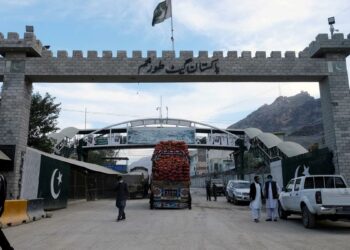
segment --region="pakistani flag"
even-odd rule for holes
[[[170,17],[171,17],[172,10],[171,9],[171,0],[167,0],[158,4],[154,12],[152,23],[152,26],[155,26],[154,25],[162,22],[166,19]]]

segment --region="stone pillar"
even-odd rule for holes
[[[319,34],[313,42],[304,50],[312,58],[322,58],[326,61],[324,65],[327,73],[319,83],[325,140],[326,145],[333,153],[333,159],[336,173],[344,176],[350,185],[350,92],[346,64],[346,58],[350,53],[350,33],[345,39],[344,34],[337,33],[329,38],[327,34]]]
[[[333,160],[335,165],[336,174],[341,174],[346,178],[348,183],[350,183],[350,105],[350,94],[348,76],[347,74],[345,56],[342,54],[327,54],[326,57],[328,65],[329,75],[319,83],[320,90],[325,140],[326,144],[333,152],[334,156]]]
[[[20,38],[18,33],[13,32],[9,32],[6,38],[0,32],[0,55],[4,56],[5,64],[5,68],[3,76],[3,83],[1,96],[0,113],[0,146],[15,146],[15,154],[13,158],[14,165],[13,170],[3,172],[7,178],[8,182],[8,199],[14,199],[19,198],[21,190],[22,160],[26,150],[28,133],[32,88],[32,84],[26,75],[26,60],[30,57],[41,57],[41,53],[43,47],[41,43],[34,34],[32,26],[27,26],[23,38]]]
[[[32,88],[32,83],[27,81],[25,77],[25,53],[6,53],[6,65],[3,84],[1,94],[0,117],[0,145],[15,145],[14,169],[15,170],[3,173],[6,175],[8,183],[8,198],[19,198],[21,186],[22,163],[22,159],[26,150],[28,133],[31,100]]]

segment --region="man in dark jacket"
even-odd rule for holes
[[[127,183],[124,182],[121,176],[119,176],[118,179],[118,183],[116,187],[116,206],[118,207],[119,211],[117,221],[124,220],[126,219],[124,210],[126,205],[126,201],[129,195]]]
[[[260,218],[262,203],[263,195],[262,188],[260,182],[259,176],[255,176],[254,178],[254,182],[250,185],[250,206],[252,214],[252,218],[254,222],[259,222]]]
[[[267,217],[266,221],[273,221],[271,220],[277,221],[277,216],[278,200],[280,189],[278,185],[273,179],[272,175],[268,175],[267,178],[267,182],[265,183],[264,190],[264,194],[266,198],[266,203]]]
[[[4,176],[0,174],[0,217],[1,217],[4,211],[4,205],[6,198],[7,189],[7,185],[6,180]],[[12,248],[6,237],[0,227],[0,247],[4,250],[13,250],[13,246]]]

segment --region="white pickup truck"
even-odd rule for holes
[[[304,176],[292,179],[282,191],[279,197],[279,202],[278,211],[280,219],[287,219],[288,216],[292,214],[301,214],[303,223],[306,228],[311,228],[315,227],[316,220],[321,219],[327,219],[336,220],[344,218],[350,219],[350,188],[348,188],[342,176],[338,175],[314,175],[310,176]]]

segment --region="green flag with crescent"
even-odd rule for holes
[[[171,0],[165,0],[167,1],[160,2],[157,6],[154,11],[152,23],[152,26],[155,26],[154,25],[162,22],[166,19],[171,17],[172,10],[171,9]]]

